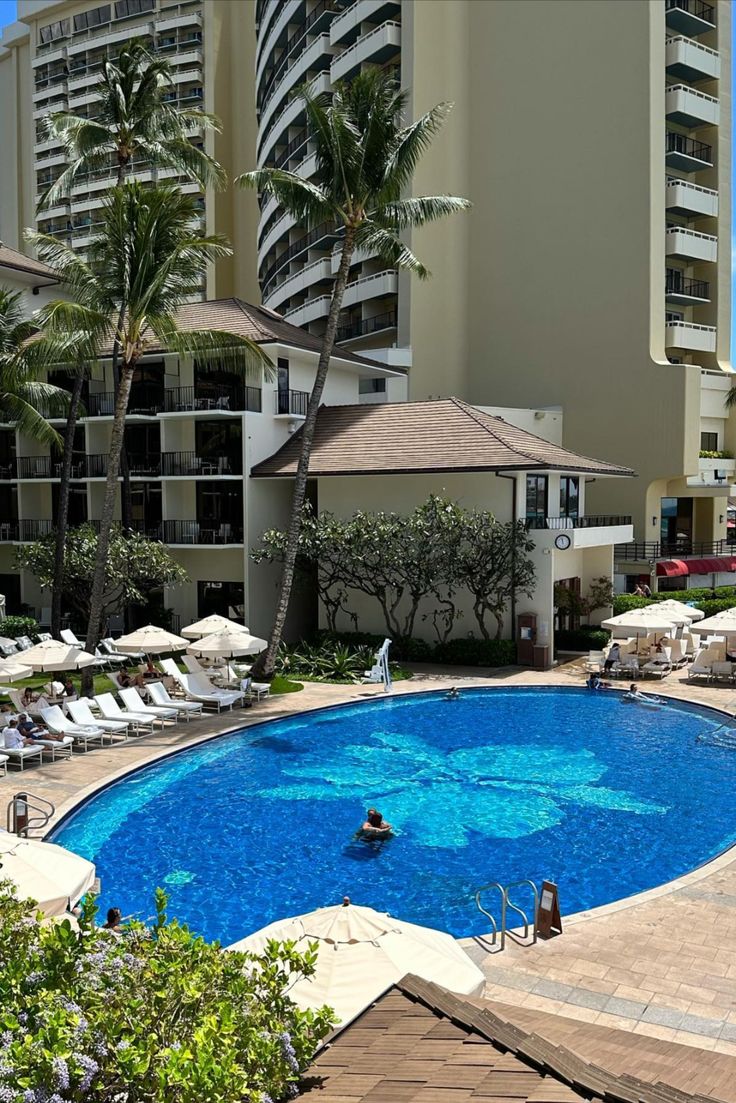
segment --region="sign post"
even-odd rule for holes
[[[537,922],[537,932],[540,938],[549,938],[556,934],[562,934],[562,928],[557,884],[546,880],[542,882]]]

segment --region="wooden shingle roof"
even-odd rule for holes
[[[0,242],[0,269],[7,269],[38,277],[44,283],[59,283],[58,278],[53,269],[47,265],[18,251]]]
[[[520,1029],[492,1011],[492,1004],[481,1007],[417,976],[407,976],[340,1032],[318,1054],[300,1084],[300,1098],[327,1103],[562,1103],[594,1099],[615,1103],[687,1103],[701,1098],[678,1090],[664,1082],[648,1083],[630,1075],[617,1075],[533,1033]]]
[[[633,476],[631,469],[577,454],[482,411],[455,397],[447,399],[377,405],[324,406],[319,411],[309,470],[311,476],[526,470],[567,470],[604,476]],[[294,477],[301,445],[301,429],[269,458],[254,466],[250,474],[256,477]]]

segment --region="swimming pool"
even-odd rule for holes
[[[462,936],[487,930],[473,903],[474,890],[485,882],[548,878],[558,882],[563,915],[615,900],[680,876],[736,841],[736,750],[697,740],[723,723],[716,712],[672,702],[657,710],[622,702],[620,693],[591,693],[585,689],[520,687],[464,690],[459,700],[446,701],[440,693],[409,694],[297,715],[218,738],[131,773],[85,803],[53,833],[53,840],[94,861],[103,884],[101,907],[120,906],[125,913],[151,914],[153,889],[160,884],[170,892],[170,911],[206,937],[228,944],[272,920],[340,901],[342,897]],[[396,826],[396,838],[375,848],[352,838],[372,803]]]

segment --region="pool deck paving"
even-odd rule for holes
[[[488,979],[484,997],[503,1004],[520,1016],[539,1016],[534,1028],[543,1034],[540,1022],[556,1025],[557,1032],[573,1029],[593,1046],[597,1028],[612,1028],[641,1039],[631,1052],[656,1053],[656,1043],[682,1043],[697,1050],[736,1056],[736,846],[707,865],[655,890],[563,920],[563,935],[525,948],[508,938],[504,952],[493,952],[482,938],[460,940]],[[286,718],[300,711],[381,697],[383,691],[373,686],[347,686],[306,683],[303,692],[274,697],[246,710],[223,713],[149,735],[21,772],[13,768],[0,782],[0,816],[14,793],[24,791],[44,798],[56,805],[55,823],[83,797],[134,768],[217,735],[268,720]],[[447,674],[434,667],[417,666],[412,680],[394,684],[395,693],[412,693],[458,685],[582,685],[581,663],[571,662],[546,673],[510,668],[489,671],[457,668]],[[735,687],[689,684],[684,670],[647,689],[675,698],[736,711]],[[711,1093],[736,1102],[736,1066],[734,1062],[731,1089]],[[479,883],[489,876],[486,869],[478,871]]]

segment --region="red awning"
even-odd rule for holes
[[[689,575],[688,565],[684,561],[678,560],[669,560],[667,561],[659,561],[656,565],[656,572],[657,576],[674,577]]]
[[[729,557],[727,558],[706,558],[702,559],[688,560],[687,567],[690,575],[695,575],[725,572],[732,572],[736,571],[736,557]]]
[[[736,556],[725,558],[708,558],[700,559],[659,561],[656,566],[656,572],[658,577],[675,577],[687,575],[702,575],[725,572],[736,572]]]

